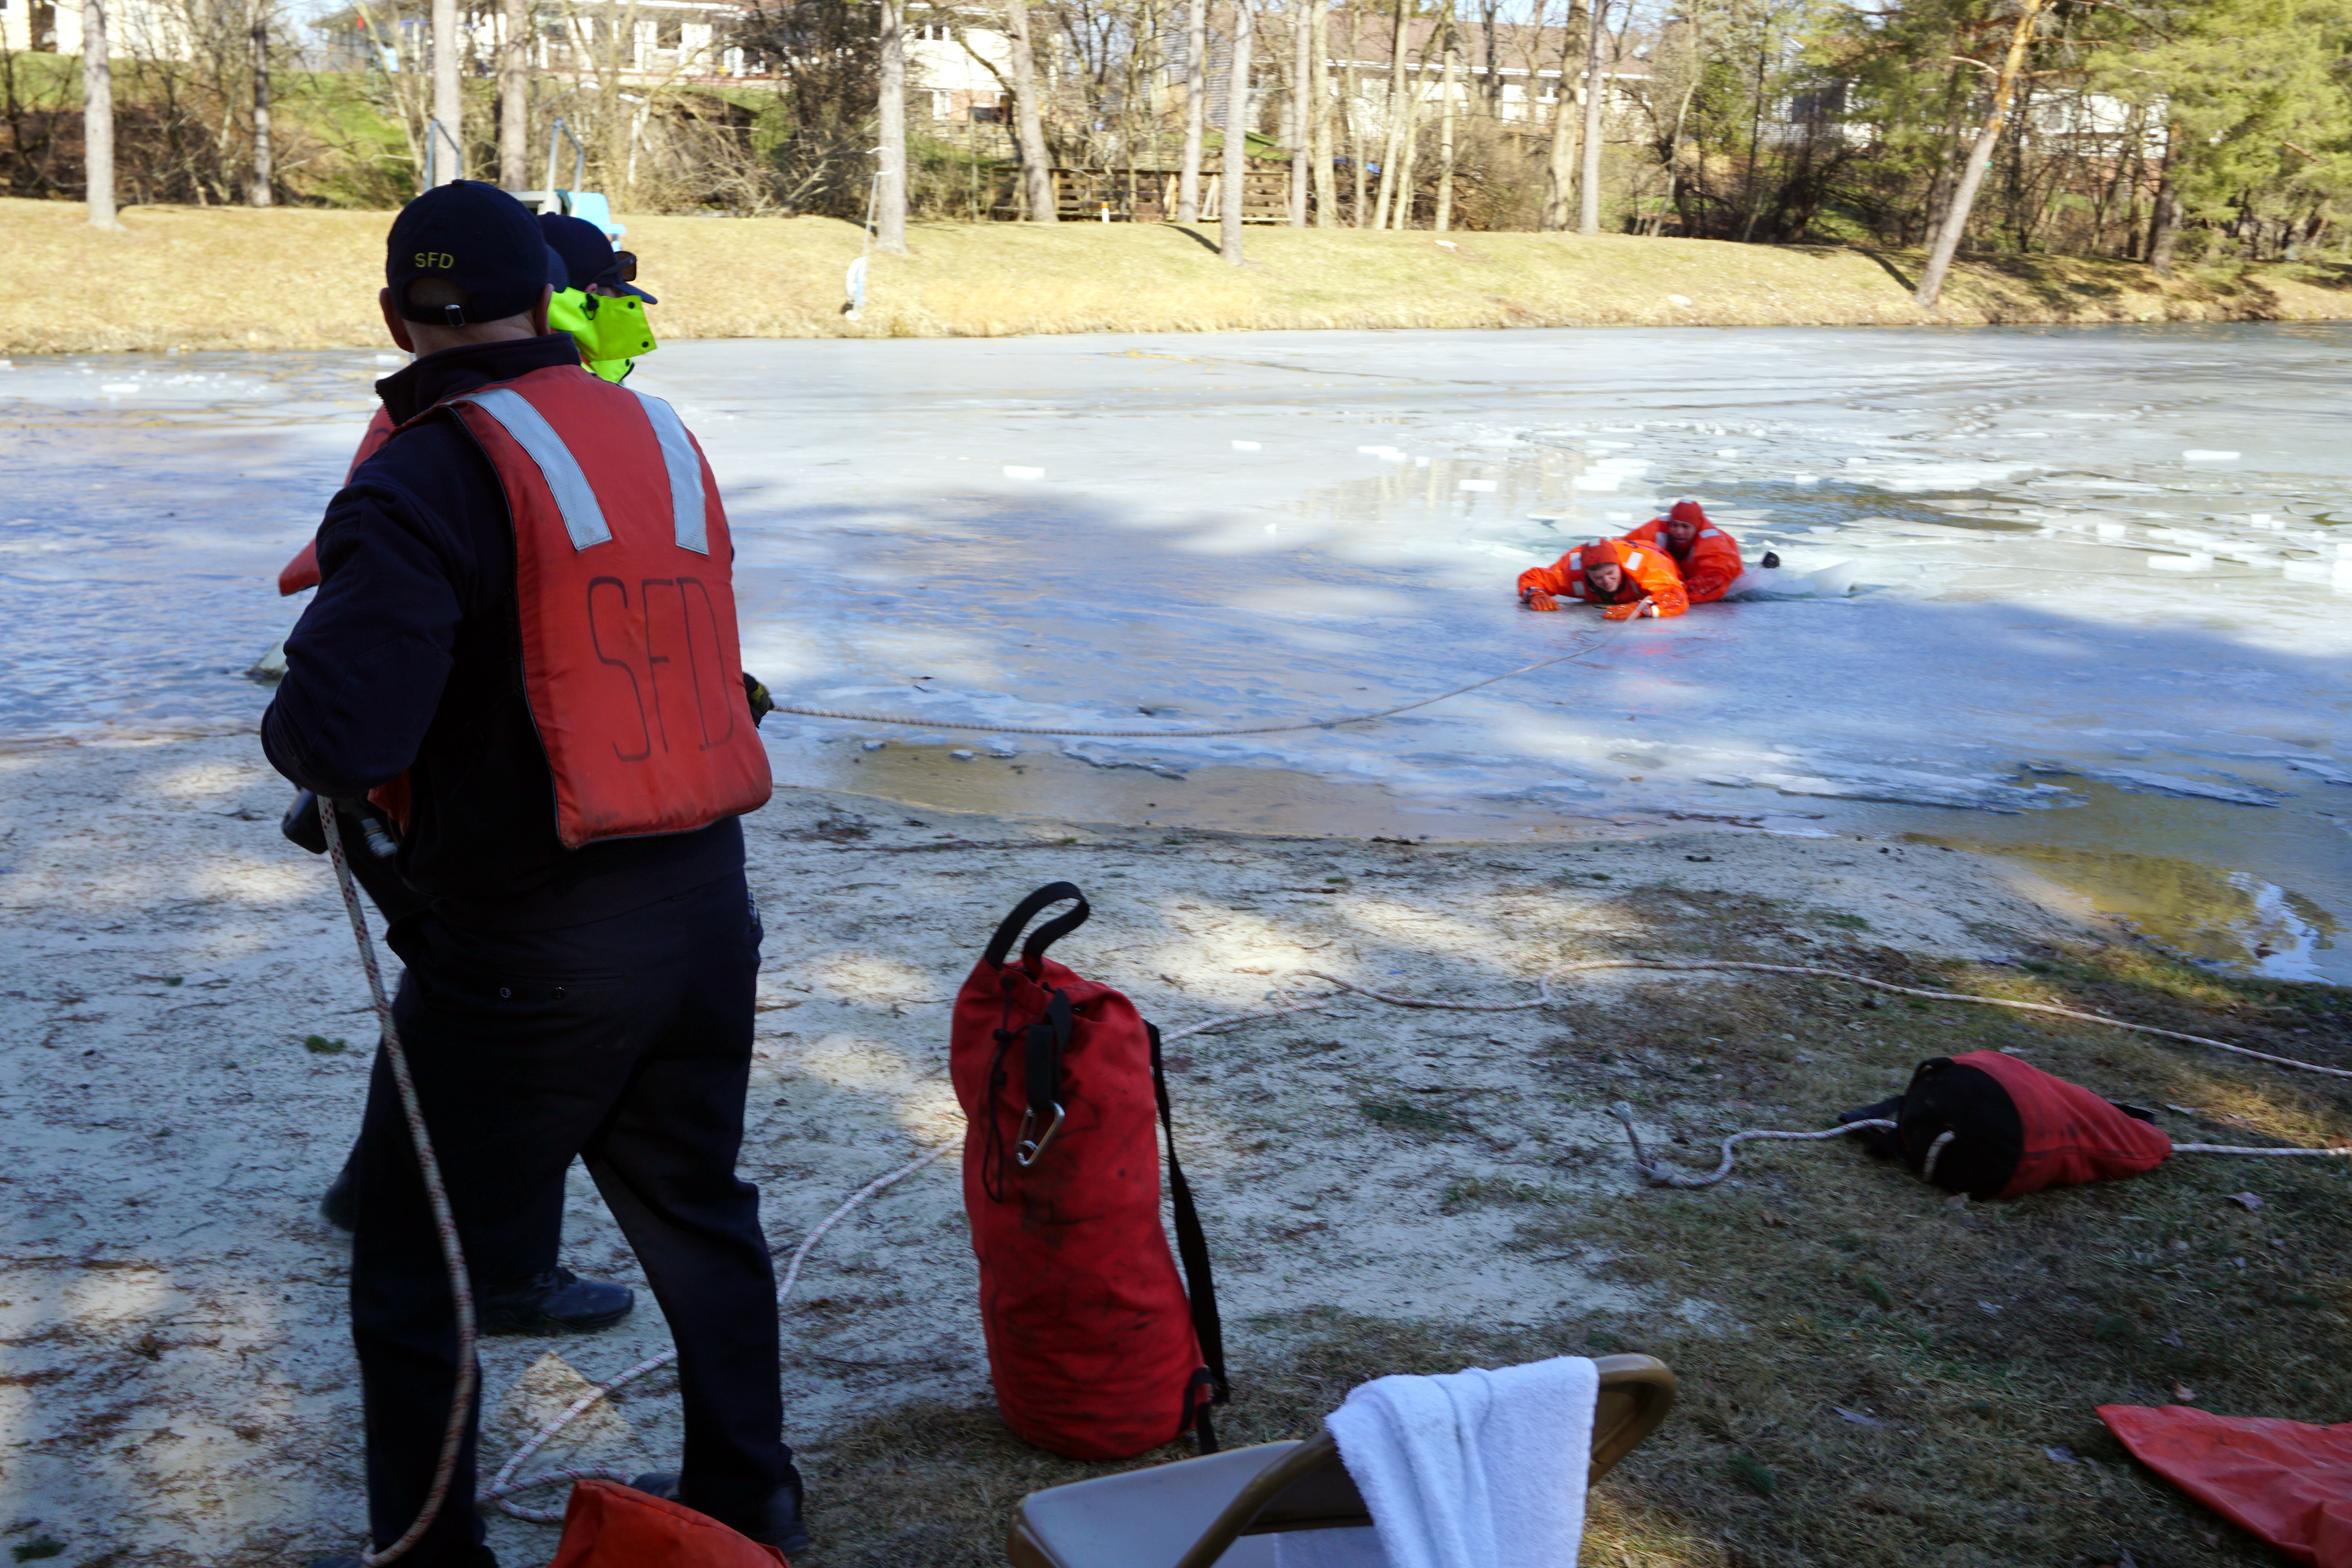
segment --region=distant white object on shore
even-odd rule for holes
[[[1044,478],[1045,470],[1042,467],[1034,467],[1007,465],[1003,468],[1003,478],[1018,479],[1038,479]]]
[[[2200,572],[2210,569],[2214,563],[2214,556],[2203,552],[2194,552],[2185,554],[2148,555],[2147,563],[2150,570],[2184,573]]]
[[[1491,492],[1497,490],[1497,481],[1491,479],[1466,479],[1458,481],[1458,488],[1463,491]]]
[[[1232,448],[1238,451],[1257,451],[1262,449],[1262,444],[1258,441],[1240,439],[1234,439],[1231,443]]]
[[[2213,449],[2185,449],[2182,454],[2183,460],[2191,462],[2209,461],[2240,461],[2241,454],[2236,451]]]

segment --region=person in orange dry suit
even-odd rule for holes
[[[1558,610],[1559,597],[1608,605],[1604,617],[1613,620],[1678,616],[1688,608],[1689,600],[1680,575],[1668,553],[1659,549],[1622,539],[1610,539],[1580,545],[1549,567],[1530,568],[1520,575],[1517,585],[1524,606],[1534,611]]]
[[[1622,537],[1633,543],[1653,545],[1670,554],[1677,567],[1688,602],[1694,605],[1721,599],[1745,570],[1736,540],[1708,520],[1698,501],[1686,499],[1676,501],[1664,517],[1654,519]],[[1776,556],[1760,563],[1768,567],[1779,564]]]

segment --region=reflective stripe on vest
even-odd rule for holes
[[[709,555],[700,459],[682,423],[667,402],[636,393],[659,442],[667,474],[672,500],[674,539],[678,547]]]
[[[554,500],[575,552],[608,542],[612,536],[593,489],[576,459],[548,421],[520,394],[509,388],[494,387],[450,400],[472,405],[497,421],[537,466]]]

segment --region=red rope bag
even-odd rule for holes
[[[960,993],[952,1018],[951,1074],[969,1122],[962,1173],[992,1381],[1004,1420],[1022,1438],[1068,1458],[1111,1459],[1133,1457],[1193,1429],[1204,1453],[1215,1449],[1207,1407],[1225,1396],[1222,1345],[1205,1244],[1170,1136],[1171,1190],[1190,1299],[1162,1228],[1155,1112],[1169,1115],[1157,1034],[1124,995],[1045,957],[1046,948],[1081,924],[1091,911],[1078,888],[1064,881],[1034,892],[1003,921]],[[1076,907],[1037,929],[1015,963],[1007,963],[1013,944],[1033,917],[1063,901]]]

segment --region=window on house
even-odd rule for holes
[[[656,47],[664,49],[676,49],[681,46],[683,36],[683,22],[677,19],[662,19],[656,22],[655,37]]]

